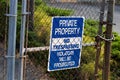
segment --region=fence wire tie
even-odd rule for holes
[[[111,25],[117,25],[114,23],[109,23],[105,21],[102,21],[101,24],[106,25],[106,24]]]
[[[19,56],[19,58],[26,58],[28,56],[25,55],[23,56]]]
[[[32,13],[30,12],[26,12],[22,13],[22,15],[28,15]]]
[[[109,39],[105,38],[104,36],[98,35],[96,36],[103,40],[106,41],[110,42],[114,40],[114,35],[112,33],[112,37]]]
[[[5,56],[5,58],[15,58],[15,56]]]
[[[16,17],[18,15],[14,14],[5,14],[5,16],[12,17]]]
[[[102,11],[98,11],[98,13],[99,13],[102,14],[100,13],[104,14],[104,12]]]
[[[96,74],[94,75],[97,77],[100,75]]]

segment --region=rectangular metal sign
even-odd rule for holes
[[[52,71],[68,69],[75,68],[79,67],[80,63],[81,51],[82,45],[82,41],[84,25],[84,18],[82,17],[73,17],[67,16],[69,17],[53,17],[52,20],[51,34],[50,43],[49,57],[48,64],[48,71]]]

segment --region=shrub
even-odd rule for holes
[[[111,79],[114,80],[119,80],[120,76],[120,44],[119,46],[120,42],[120,36],[116,33],[114,33],[115,40],[112,42],[112,47],[111,60],[111,70],[110,68],[111,72]]]
[[[83,47],[82,59],[81,57],[82,61],[81,59],[82,63],[81,61],[81,67],[77,69],[67,70],[60,71],[50,72],[51,73],[47,72],[48,53],[48,51],[44,51],[38,52],[31,54],[30,52],[29,56],[35,61],[36,65],[43,65],[41,66],[45,69],[46,73],[49,73],[51,77],[53,77],[57,79],[58,80],[64,79],[67,80],[77,80],[81,79],[81,80],[85,78],[85,74],[84,76],[82,69],[85,67],[87,68],[88,70],[85,71],[84,72],[84,73],[88,73],[86,72],[89,70],[88,76],[87,77],[88,79],[92,79],[94,77],[90,75],[93,75],[94,70],[93,66],[94,66],[93,60],[94,62],[95,56],[95,52],[93,51],[95,51],[94,47],[85,47],[84,49]],[[45,12],[47,11],[45,11],[40,8],[38,8],[35,13],[35,27],[34,29],[37,36],[35,36],[39,38],[39,43],[44,43],[43,44],[43,45],[47,45],[46,44],[49,40],[48,35],[49,37],[50,30],[51,16],[50,16]],[[86,22],[86,24],[89,26],[87,27],[86,25],[85,29],[86,28],[86,33],[89,33],[90,29],[92,29],[93,27],[96,29],[93,29],[93,33],[91,33],[91,35],[96,35],[94,33],[96,33],[97,30],[95,25],[96,25],[98,24],[94,21],[93,21],[94,23],[91,23],[92,21],[88,20],[90,21]],[[83,38],[85,39],[87,35],[87,38],[90,38],[88,39],[93,40],[89,37],[90,35],[90,34],[86,34],[86,36]],[[92,67],[90,68],[91,70],[88,69],[88,68],[87,64],[88,64]],[[30,40],[33,42],[35,42],[32,39]],[[89,31],[87,31],[88,28]],[[35,37],[33,36],[32,36],[33,38]],[[39,12],[40,10],[40,14]],[[42,44],[40,44],[38,44],[40,45]],[[92,25],[92,28],[91,27]],[[35,43],[34,44],[35,46]]]
[[[120,44],[119,46],[120,42],[120,36],[116,33],[114,33],[115,40],[112,42],[112,58],[116,60],[120,61]]]
[[[96,36],[98,28],[99,24],[98,26],[98,21],[88,19],[88,20],[85,21],[85,25],[84,34],[85,36],[94,37]]]
[[[65,10],[57,8],[49,7],[48,6],[45,10],[48,15],[51,16],[67,16],[72,14],[73,12],[70,10]]]
[[[50,7],[49,7],[44,3],[40,3],[40,5],[37,5],[36,9],[34,13],[34,29],[33,29],[37,36],[35,36],[39,38],[39,42],[43,45],[38,45],[41,46],[49,45],[49,41],[50,35],[49,36],[50,32],[51,24],[52,21],[51,20],[52,16],[67,16],[71,14],[73,12],[70,10],[66,10]],[[33,43],[30,41],[29,41],[29,42]]]
[[[3,36],[5,36],[5,32],[6,22],[6,16],[5,18],[6,10],[6,2],[4,0],[0,0],[0,12],[1,10],[0,15],[0,41],[3,41],[5,37]]]

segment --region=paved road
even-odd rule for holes
[[[71,3],[67,4],[69,3],[48,3],[49,6],[51,6],[64,9],[72,9],[74,12],[73,16],[83,16],[87,19],[90,18],[88,19],[93,19],[98,20],[99,19],[100,5],[96,4],[97,5],[85,4]],[[114,23],[117,25],[114,25],[113,30],[114,31],[119,33],[120,35],[120,5],[116,5],[118,6],[115,6],[114,17]],[[104,14],[108,14],[107,13],[105,10],[106,13]],[[105,17],[107,17],[106,15]]]

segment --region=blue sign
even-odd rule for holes
[[[54,17],[53,16],[52,21],[51,35],[50,44],[49,56],[48,67],[48,71],[52,71],[68,69],[75,68],[79,67],[80,63],[81,52],[82,44],[82,40],[84,25],[84,18],[82,17]]]

